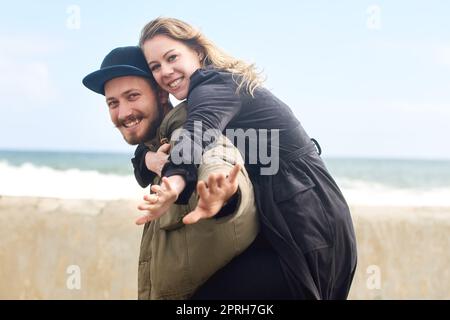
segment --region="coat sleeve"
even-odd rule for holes
[[[156,174],[151,171],[146,167],[145,160],[145,156],[149,149],[145,144],[139,144],[136,149],[134,154],[134,158],[130,159],[133,165],[135,177],[139,185],[144,188],[148,186],[152,182],[156,175]]]
[[[232,196],[216,215],[213,217],[216,219],[222,218],[232,214],[237,211],[238,206],[240,202],[241,194],[240,189],[238,189],[236,193],[232,195]]]
[[[203,156],[204,161],[198,171],[198,176],[199,180],[207,181],[210,174],[215,173],[221,173],[227,175],[232,169],[234,164],[238,163],[241,165],[241,169],[237,176],[238,188],[237,192],[228,200],[226,205],[213,217],[217,219],[228,217],[230,220],[237,219],[251,219],[248,217],[243,218],[243,216],[255,214],[256,208],[252,183],[246,170],[244,165],[244,161],[239,151],[225,136],[219,137],[219,143],[214,147],[208,150]]]
[[[201,157],[205,150],[212,142],[217,141],[218,136],[225,130],[230,121],[234,119],[239,113],[242,103],[230,74],[224,74],[214,70],[207,70],[199,69],[192,75],[188,98],[188,110],[187,119],[183,127],[183,132],[175,143],[174,147],[171,152],[168,163],[163,168],[162,175],[168,177],[174,175],[179,175],[183,176],[186,182],[186,187],[175,204],[186,204],[195,188],[197,180],[197,170]],[[208,140],[203,138],[208,136]]]

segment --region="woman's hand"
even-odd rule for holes
[[[197,185],[197,191],[199,195],[199,199],[195,209],[183,218],[183,222],[186,224],[191,224],[195,223],[201,219],[209,218],[214,216],[219,212],[229,198],[238,191],[238,185],[237,176],[241,168],[240,164],[236,164],[232,169],[227,177],[223,174],[209,174],[207,184],[200,180]]]
[[[161,145],[157,151],[157,152],[148,151],[145,156],[145,160],[146,166],[149,170],[155,173],[156,173],[160,178],[162,169],[164,166],[168,161],[168,156],[170,149],[170,144],[166,143],[162,145]]]
[[[170,207],[177,200],[179,195],[185,187],[185,182],[183,177],[176,175],[169,177],[163,177],[161,185],[151,185],[151,191],[155,193],[149,195],[145,195],[144,199],[146,202],[138,206],[138,209],[142,211],[147,211],[145,215],[137,219],[136,222],[137,225],[141,225],[156,219],[165,214]]]

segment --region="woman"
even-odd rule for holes
[[[161,88],[169,92],[179,100],[188,99],[188,117],[184,127],[185,133],[170,154],[169,161],[163,168],[162,175],[167,177],[172,186],[170,192],[156,185],[153,190],[168,195],[165,199],[171,199],[166,203],[150,203],[149,209],[154,217],[162,214],[172,202],[182,203],[192,193],[197,181],[196,174],[195,153],[208,147],[208,141],[204,141],[203,134],[211,128],[223,133],[227,129],[259,130],[268,129],[276,139],[257,137],[257,144],[266,143],[266,149],[279,151],[279,168],[269,174],[262,174],[264,163],[259,157],[255,164],[248,161],[256,156],[247,149],[244,151],[246,166],[254,187],[262,234],[259,240],[263,247],[266,242],[276,252],[285,281],[290,289],[290,297],[298,299],[346,299],[356,266],[356,250],[355,237],[349,209],[343,196],[324,164],[307,134],[288,106],[263,87],[254,66],[247,64],[224,53],[203,35],[185,22],[169,18],[158,18],[147,24],[142,30],[140,44],[155,79]],[[147,184],[148,168],[144,165],[155,154],[149,153],[141,146],[137,149],[135,165],[136,176],[141,185]],[[234,273],[230,272],[218,279],[214,277],[206,283],[204,292],[211,294],[220,290],[228,280],[239,276],[239,270],[237,266]],[[203,217],[199,216],[186,216],[183,222],[191,223]],[[196,122],[201,123],[202,130],[195,130]],[[195,147],[193,153],[187,151],[193,142]]]

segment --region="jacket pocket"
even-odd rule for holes
[[[169,231],[175,230],[184,226],[184,224],[182,220],[184,216],[184,212],[180,212],[176,211],[178,212],[169,212],[163,215],[159,218],[160,225],[160,229],[164,230]]]
[[[315,187],[315,183],[302,171],[296,169],[295,172],[285,168],[281,170],[274,176],[272,185],[274,193],[273,197],[275,202],[282,202],[290,199],[299,193]]]
[[[327,212],[325,210],[320,196],[317,192],[314,181],[300,168],[294,167],[290,167],[288,172],[281,172],[280,177],[274,177],[273,184],[274,200],[288,227],[291,235],[303,253],[322,248],[333,246],[333,235]]]
[[[189,205],[172,205],[168,212],[159,218],[159,228],[166,231],[170,231],[178,229],[184,226],[183,219],[185,215],[191,211]]]
[[[150,261],[139,261],[138,274],[138,299],[141,300],[146,300],[150,299],[151,286],[150,269]]]
[[[154,234],[153,230],[153,222],[147,223],[144,227],[141,241],[139,258],[138,273],[138,299],[142,300],[143,299],[145,300],[150,299],[151,289],[151,272],[150,267],[152,259],[152,254],[151,245]]]

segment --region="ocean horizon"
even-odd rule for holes
[[[139,187],[134,178],[131,162],[132,152],[56,151],[40,151],[0,150],[0,196],[29,196],[79,199],[133,199],[140,200],[148,190]],[[450,206],[450,160],[442,159],[407,159],[389,158],[323,157],[324,162],[339,186],[350,205]]]

